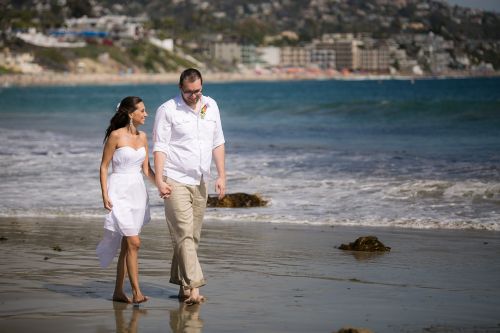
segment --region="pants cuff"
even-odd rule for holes
[[[177,285],[186,287],[190,289],[194,288],[198,288],[204,286],[206,283],[205,279],[199,280],[201,281],[191,282],[190,284],[186,284],[181,281],[171,278],[170,278],[169,282]]]

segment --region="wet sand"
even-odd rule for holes
[[[0,245],[2,252],[0,275],[0,327],[2,332],[299,332],[334,332],[345,326],[364,327],[376,332],[500,332],[500,233],[483,231],[423,230],[402,229],[282,225],[232,222],[205,222],[200,257],[208,283],[202,290],[208,300],[200,306],[185,307],[176,300],[177,288],[167,282],[171,252],[167,228],[163,221],[153,221],[144,229],[140,254],[141,286],[151,300],[139,307],[111,302],[115,268],[100,269],[95,254],[95,247],[102,234],[102,219],[26,218],[0,218]],[[393,250],[384,254],[363,254],[341,251],[335,247],[365,235],[375,235]]]

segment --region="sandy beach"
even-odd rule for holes
[[[406,229],[279,225],[267,223],[205,222],[200,254],[208,284],[202,289],[208,301],[200,306],[187,307],[177,302],[175,286],[168,283],[168,271],[171,253],[167,228],[163,221],[154,220],[144,230],[140,255],[141,283],[145,294],[152,299],[139,307],[111,302],[115,267],[100,269],[93,250],[102,233],[102,221],[93,219],[31,218],[0,218],[0,245],[2,249],[0,317],[2,332],[277,332],[335,332],[344,326],[363,327],[376,332],[499,332],[500,281],[500,233],[488,231],[418,230]],[[374,235],[392,249],[390,253],[378,254],[346,252],[336,248],[363,235]]]
[[[179,73],[144,73],[122,74],[113,74],[97,73],[93,74],[85,73],[58,73],[49,72],[41,74],[6,74],[0,75],[0,87],[48,86],[67,86],[90,85],[161,84],[169,84],[178,82]],[[436,76],[430,75],[419,76],[409,75],[372,74],[368,73],[354,73],[344,74],[334,71],[314,71],[292,72],[283,71],[277,72],[255,72],[251,71],[243,72],[211,72],[207,71],[204,75],[205,82],[237,82],[254,81],[258,82],[273,81],[321,80],[384,80],[388,79],[409,80],[436,78]],[[472,74],[465,72],[453,72],[445,75],[441,75],[440,78],[494,77],[498,77],[500,74],[496,72],[483,74],[479,73]]]
[[[148,74],[146,73],[126,74],[88,74],[66,73],[47,73],[43,75],[16,74],[0,76],[0,86],[6,87],[13,86],[64,86],[87,85],[109,85],[132,84],[166,84],[177,83],[180,75],[176,73]],[[253,81],[265,81],[292,80],[312,78],[306,75],[288,74],[284,73],[280,74],[274,74],[260,75],[252,73],[240,74],[242,73],[211,73],[207,72],[204,77],[207,82]]]

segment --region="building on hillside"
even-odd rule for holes
[[[392,57],[391,61],[393,62],[394,68],[397,72],[406,74],[410,74],[421,75],[422,71],[417,61],[417,60],[409,58],[405,50],[403,49],[395,49],[391,51],[391,57]]]
[[[399,8],[407,6],[408,2],[411,2],[408,0],[375,0],[376,4],[379,6],[391,5],[399,7]]]
[[[272,67],[276,67],[280,65],[280,48],[278,47],[273,46],[269,46],[267,47],[259,47],[257,48],[257,52],[259,60],[259,62],[265,66]]]
[[[373,48],[359,48],[358,52],[359,60],[359,69],[364,71],[375,72],[388,72],[390,65],[390,57],[389,48],[384,46]]]
[[[339,39],[341,40],[336,40],[334,45],[335,51],[335,61],[337,70],[355,70],[359,69],[359,63],[358,46],[362,43],[356,39]]]
[[[119,39],[123,38],[130,39],[139,39],[145,36],[145,31],[143,25],[147,20],[147,17],[143,16],[139,17],[130,17],[122,15],[107,15],[95,18],[91,18],[84,16],[80,18],[71,18],[66,20],[64,29],[53,30],[51,34],[56,36],[69,38],[73,37],[86,38],[108,38]]]
[[[168,39],[164,39],[162,40],[154,37],[150,37],[149,40],[150,43],[162,49],[172,52],[174,51],[174,40],[170,38]]]
[[[428,54],[429,64],[430,71],[435,74],[443,73],[449,70],[451,65],[454,61],[450,54],[446,52],[441,51],[439,52],[431,52]]]
[[[63,40],[59,40],[59,39],[53,36],[48,36],[36,31],[36,28],[31,28],[26,32],[17,32],[16,37],[20,39],[29,44],[43,47],[56,48],[75,48],[83,47],[87,44],[82,41],[76,41],[72,42]]]
[[[238,64],[242,62],[242,49],[241,45],[236,43],[230,42],[229,43],[223,42],[219,42],[211,44],[210,52],[213,59],[222,63],[233,65]]]
[[[335,50],[334,43],[316,43],[311,50],[311,60],[310,58],[311,63],[316,65],[322,69],[335,69],[336,67],[335,54]]]
[[[280,47],[280,65],[286,67],[306,67],[310,65],[310,50],[306,47],[299,47],[301,46],[294,47],[290,46]]]
[[[241,63],[250,67],[251,67],[255,66],[258,62],[258,58],[257,49],[255,45],[247,44],[241,46]]]

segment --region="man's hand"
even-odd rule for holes
[[[225,195],[226,184],[225,177],[218,177],[215,184],[215,189],[218,194],[218,199],[221,200]]]

